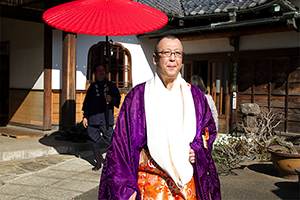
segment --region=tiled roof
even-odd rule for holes
[[[257,30],[263,27],[277,27],[284,26],[300,32],[298,24],[300,19],[299,0],[156,0],[134,0],[136,1],[159,9],[167,14],[169,18],[168,26],[166,26],[161,29],[148,33],[140,34],[138,38],[156,38],[166,34],[177,35],[191,34],[191,37],[205,33],[214,32],[223,33],[223,31],[240,31],[250,27],[256,27]]]
[[[181,5],[181,1],[179,0],[136,0],[137,2],[153,7],[162,11],[166,13],[167,14],[181,16],[183,16],[183,11]]]
[[[182,1],[182,5],[186,16],[191,15],[199,15],[217,13],[224,12],[228,12],[226,7],[231,7],[235,6],[239,9],[244,9],[254,7],[261,4],[265,3],[267,0],[220,0],[210,0],[212,1],[206,0],[196,0],[194,1],[191,0],[187,1]]]
[[[238,10],[243,10],[253,8],[264,4],[273,1],[271,0],[136,0],[137,2],[145,4],[158,9],[164,12],[169,15],[181,17],[203,15],[217,13],[228,13],[227,8],[233,6],[238,8]],[[282,0],[289,4],[292,4],[287,0]]]

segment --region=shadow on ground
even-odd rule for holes
[[[300,188],[300,183],[294,180],[292,181],[287,179],[283,179],[282,177],[282,180],[287,180],[285,181],[279,182],[275,182],[274,184],[278,189],[270,191],[273,193],[277,196],[282,199],[294,199],[296,200],[300,199],[300,192],[299,194]],[[278,172],[274,166],[272,165],[274,164],[265,163],[261,163],[263,164],[253,164],[248,166],[249,169],[254,171],[260,173],[275,177],[281,178]],[[297,177],[296,180],[298,180]]]
[[[256,172],[265,174],[271,176],[276,177],[280,177],[278,172],[275,167],[274,167],[272,163],[267,162],[263,163],[265,162],[258,164],[252,164],[247,166],[249,169]]]
[[[75,156],[83,159],[90,163],[91,165],[95,165],[95,163],[92,150],[91,140],[87,137],[88,138],[81,138],[79,139],[73,136],[63,135],[62,136],[59,132],[55,132],[50,135],[44,137],[39,140],[40,143],[46,146],[53,147],[57,153],[62,154],[71,155],[75,155]],[[103,156],[106,152],[107,151],[107,147],[103,147],[106,145],[105,144],[102,139],[101,142],[101,149],[100,149],[102,156],[102,163],[104,162],[104,158]]]
[[[299,182],[294,182],[287,181],[283,182],[276,182],[275,185],[276,186],[279,188],[276,190],[270,191],[272,192],[280,198],[283,199],[293,199],[297,200],[300,199],[300,186]]]

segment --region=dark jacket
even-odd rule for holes
[[[91,84],[86,94],[85,100],[84,100],[82,109],[84,112],[84,117],[88,119],[88,124],[91,125],[99,125],[102,123],[106,123],[105,117],[106,115],[106,104],[105,97],[106,93],[112,97],[111,101],[109,104],[109,125],[113,125],[114,123],[114,106],[118,108],[119,108],[120,100],[121,97],[118,89],[115,84],[109,81],[108,83],[109,87],[109,89],[107,93],[106,90],[106,85],[107,83],[105,78],[103,81],[97,81]]]

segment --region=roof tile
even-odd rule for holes
[[[133,0],[150,6],[151,6],[160,10],[170,15],[175,16],[183,17],[193,15],[191,16],[198,15],[202,15],[214,13],[224,13],[228,12],[227,8],[234,6],[238,7],[238,10],[242,10],[255,7],[271,1],[272,0]],[[282,0],[287,2],[289,0]]]

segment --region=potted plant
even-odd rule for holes
[[[237,164],[247,159],[249,160],[268,161],[272,160],[274,166],[278,171],[280,176],[293,179],[297,177],[296,175],[295,168],[300,167],[300,154],[298,153],[300,149],[299,138],[298,141],[298,146],[293,144],[297,144],[297,140],[291,141],[287,141],[292,138],[288,138],[284,139],[275,134],[275,130],[279,126],[281,122],[285,121],[284,113],[276,112],[271,109],[261,108],[254,120],[251,120],[251,123],[239,122],[236,131],[233,136],[223,135],[219,135],[214,142],[214,159],[232,168]],[[282,160],[287,160],[284,165]],[[279,155],[285,156],[285,158],[279,157]],[[252,107],[247,104],[248,109]],[[248,118],[247,122],[249,122]]]
[[[300,142],[299,144],[300,137],[291,137],[293,138],[288,138],[285,140],[287,141],[276,138],[273,139],[278,143],[277,145],[273,145],[268,147],[268,152],[270,152],[272,161],[274,166],[277,170],[278,171],[280,176],[287,179],[296,179],[298,178],[298,174],[296,170],[295,169],[300,167]]]

